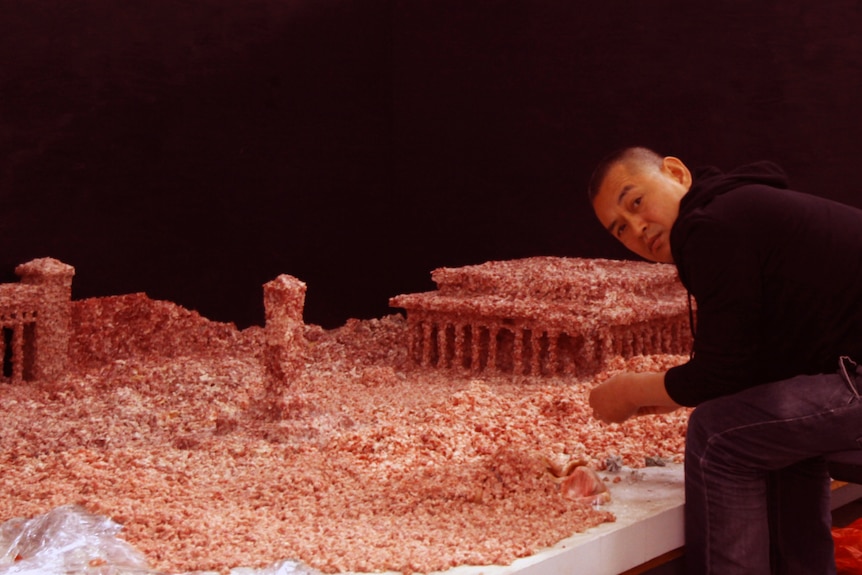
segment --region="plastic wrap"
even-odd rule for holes
[[[123,527],[111,519],[90,513],[79,506],[69,505],[56,508],[42,515],[32,518],[15,518],[0,524],[0,575],[164,575],[149,568],[146,558],[128,543],[117,536]],[[264,568],[236,568],[231,570],[231,575],[314,575],[316,571],[298,562],[285,560]],[[193,572],[184,575],[217,575],[213,572]]]
[[[20,518],[12,519],[0,525],[0,575],[46,575],[85,574],[100,575],[151,574],[145,558],[129,544],[117,537],[122,526],[108,518],[89,513],[81,507],[69,505],[56,508],[42,515],[28,519]]]

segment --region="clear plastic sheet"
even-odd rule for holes
[[[146,558],[129,544],[117,536],[123,527],[109,518],[89,513],[80,506],[69,505],[55,508],[47,513],[33,518],[15,518],[0,524],[0,575],[165,575],[149,568]],[[264,568],[236,568],[231,570],[231,575],[316,575],[316,571],[297,562],[285,560]],[[184,575],[218,575],[213,572],[193,572]]]
[[[122,527],[108,518],[92,514],[77,506],[62,506],[36,517],[28,519],[18,518],[10,520],[0,525],[0,575],[40,575],[91,574],[95,575],[150,574],[146,559],[130,545],[116,536]]]

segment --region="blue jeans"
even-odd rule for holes
[[[831,534],[830,482],[823,454],[860,448],[862,437],[862,401],[857,390],[862,390],[862,367],[843,357],[835,374],[806,375],[758,386],[738,393],[705,402],[692,411],[687,434],[685,465],[685,491],[686,575],[835,575],[834,546]]]

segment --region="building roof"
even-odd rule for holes
[[[565,330],[588,329],[601,325],[625,325],[685,313],[687,309],[686,292],[678,279],[675,267],[667,264],[599,259],[534,257],[514,260],[498,261],[456,268],[438,268],[431,273],[438,287],[436,291],[402,295],[391,298],[390,305],[414,312],[461,316],[467,321],[485,317],[539,322],[545,327]]]

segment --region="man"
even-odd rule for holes
[[[698,304],[691,360],[664,373],[621,373],[594,388],[589,399],[596,417],[605,422],[621,422],[633,416],[697,405],[689,421],[685,461],[686,502],[685,506],[687,575],[834,574],[829,478],[823,454],[859,448],[862,437],[862,374],[852,359],[862,360],[862,210],[787,189],[786,175],[775,165],[764,161],[725,174],[713,167],[692,172],[679,158],[661,156],[646,148],[627,148],[608,157],[597,167],[590,184],[590,199],[600,223],[630,250],[648,260],[676,264],[681,281]]]

